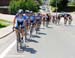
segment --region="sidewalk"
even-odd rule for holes
[[[0,12],[0,19],[7,20],[12,22],[14,18],[14,15],[2,14]]]
[[[12,26],[7,26],[9,27],[1,28],[0,31],[0,39],[1,39],[12,33],[13,29],[12,31]]]
[[[11,32],[12,34],[12,26],[10,24],[10,26],[3,28],[0,29],[0,39],[1,39],[6,36],[10,34]],[[0,12],[0,19],[6,20],[12,22],[14,17],[14,15],[2,14]]]

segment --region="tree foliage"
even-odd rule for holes
[[[68,0],[50,0],[50,5],[54,7],[56,7],[57,4],[57,8],[60,9],[66,8],[68,3]]]
[[[35,12],[37,12],[39,9],[39,5],[37,3],[36,4],[34,0],[12,0],[9,5],[9,12],[12,14],[18,13],[17,12],[19,9],[23,9],[24,11],[27,10],[31,10]]]

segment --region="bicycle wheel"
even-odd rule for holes
[[[25,37],[24,42],[27,42],[27,29],[28,28],[24,27]]]
[[[38,34],[38,25],[36,28],[36,34]]]
[[[30,39],[32,37],[33,27],[33,26],[32,24],[30,31]]]
[[[17,51],[21,50],[20,49],[20,41],[21,43],[20,38],[20,33],[18,31],[17,38]]]
[[[46,22],[46,27],[48,27],[48,22]]]

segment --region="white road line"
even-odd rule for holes
[[[4,58],[6,55],[16,43],[16,40],[14,40],[14,42],[7,47],[0,55],[0,58]]]

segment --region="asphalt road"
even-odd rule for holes
[[[52,24],[49,25],[49,28],[45,28],[45,29],[41,27],[40,31],[38,35],[35,34],[35,31],[34,33],[34,37],[32,37],[32,40],[28,40],[30,41],[26,43],[26,45],[30,46],[26,48],[24,52],[23,51],[17,52],[16,49],[16,38],[15,33],[13,33],[6,37],[7,38],[0,39],[0,58],[75,58],[75,23],[74,25],[75,22],[73,22],[73,24],[69,26],[69,25],[64,26],[63,24],[63,20],[60,25],[56,25]]]
[[[7,38],[0,39],[0,58],[75,58],[75,25],[67,26],[69,25],[65,26],[61,23],[60,25],[56,25],[52,24],[49,25],[49,28],[45,28],[44,30],[41,26],[41,29],[38,35],[34,34],[36,35],[31,39],[33,40],[31,40],[25,44],[29,46],[29,47],[26,48],[24,52],[23,51],[17,52],[16,49],[16,43],[15,39],[16,39],[15,33],[13,33],[6,37]]]

